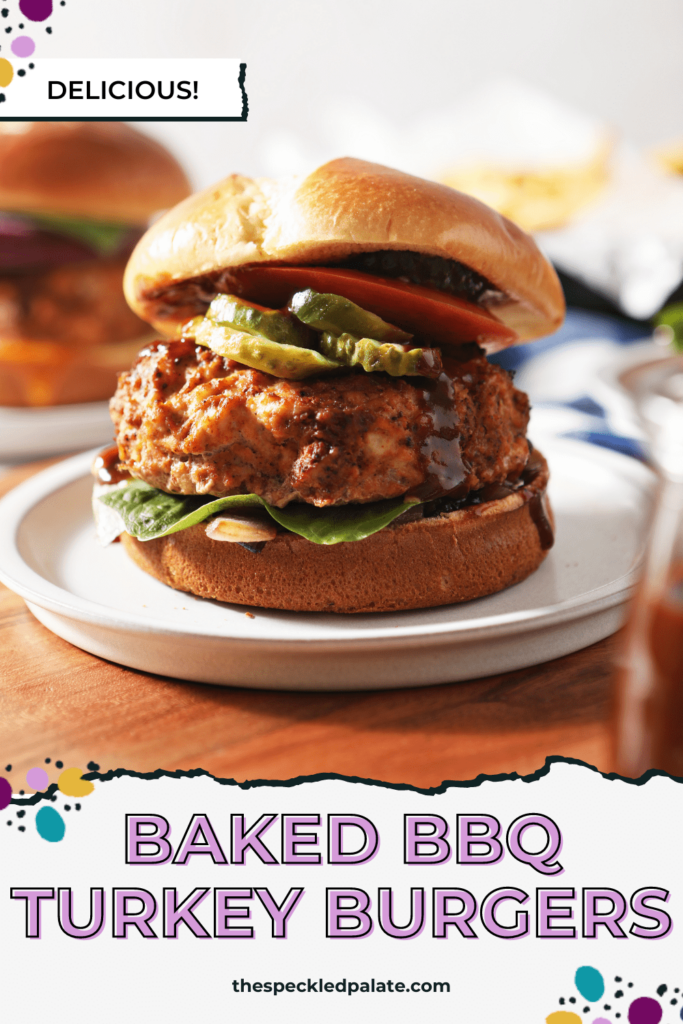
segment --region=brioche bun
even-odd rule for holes
[[[446,186],[355,158],[340,158],[320,167],[308,176],[279,181],[233,175],[184,201],[155,223],[138,244],[127,267],[124,287],[129,304],[142,318],[171,334],[177,327],[164,293],[200,276],[248,265],[272,263],[303,265],[341,260],[355,253],[390,249],[405,250],[459,261],[487,278],[506,298],[491,309],[497,318],[517,332],[521,342],[554,332],[563,320],[565,302],[556,273],[530,237],[508,220],[475,199]]]
[[[163,538],[141,542],[126,533],[121,538],[127,552],[138,566],[168,586],[200,596],[230,603],[295,611],[349,613],[386,612],[451,604],[489,595],[522,581],[538,568],[548,552],[539,523],[541,501],[551,525],[552,517],[545,493],[548,477],[548,466],[543,459],[537,475],[527,487],[506,497],[436,517],[393,524],[363,540],[327,546],[314,544],[293,533],[281,532],[257,553],[246,550],[240,544],[215,541],[206,535],[206,522]]]
[[[189,182],[177,161],[163,146],[122,122],[0,122],[0,210],[71,216],[123,224],[146,225],[151,215],[176,204],[190,192]]]

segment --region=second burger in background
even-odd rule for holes
[[[97,401],[108,398],[115,388],[116,373],[126,367],[151,329],[127,307],[122,290],[123,273],[128,257],[153,214],[176,204],[191,191],[182,168],[162,145],[121,122],[0,122],[0,406],[44,406]]]

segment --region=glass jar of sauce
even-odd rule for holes
[[[661,769],[683,778],[683,356],[657,361],[634,368],[624,375],[623,383],[632,394],[650,442],[651,460],[659,474],[659,486],[642,578],[632,604],[615,684],[614,751],[616,772],[635,779],[650,769]]]

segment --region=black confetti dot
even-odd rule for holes
[[[18,75],[21,77],[25,76],[26,72],[23,68],[18,71]]]
[[[12,768],[12,765],[10,764],[6,766],[5,771],[7,772],[11,772]]]
[[[26,812],[23,809],[17,812],[17,816],[18,818],[22,818],[24,817]]]
[[[564,1005],[565,1003],[565,999],[562,997],[559,998],[559,1003],[560,1005]]]
[[[6,33],[11,33],[12,31],[12,27],[10,26],[5,29]]]
[[[46,33],[49,34],[53,33],[52,32],[51,26],[46,28]]]
[[[10,820],[8,820],[7,823],[7,825],[12,825],[12,821]]]
[[[51,758],[47,757],[49,758],[45,758],[45,764],[50,764],[51,762]]]
[[[618,976],[613,980],[618,983],[622,981],[622,978]]]
[[[671,1005],[676,1005],[677,1003],[677,999],[673,998],[670,1002]]]
[[[620,1018],[621,1016],[621,1014],[620,1013],[616,1013],[616,1018]]]
[[[629,982],[627,986],[627,987],[631,988],[633,987],[633,983]]]
[[[5,95],[4,93],[0,93],[0,103],[4,103],[6,99]]]
[[[25,790],[20,790],[20,795],[24,795]]]
[[[23,23],[22,23],[20,24],[19,25],[19,29],[24,29],[24,27],[25,27]]]
[[[25,830],[25,826],[21,825],[18,828],[19,831],[24,832]]]
[[[63,762],[60,760],[59,760],[55,762],[55,767],[59,769],[62,769],[63,767]]]
[[[56,802],[57,798],[58,797],[54,794],[52,795],[51,795],[50,799],[52,802]]]
[[[675,988],[674,991],[675,993],[679,993],[679,988]]]
[[[619,998],[623,997],[624,994],[622,990],[617,990],[614,995],[615,998]]]
[[[1,12],[3,18],[7,17],[9,13],[9,9],[7,8],[3,8]]]
[[[34,63],[29,63],[28,67],[30,68],[28,69],[34,69],[35,66]]]
[[[76,811],[80,811],[81,807],[80,803],[76,803],[75,805],[75,809]]]
[[[574,997],[570,997],[569,1000],[570,1003],[574,1004],[576,1003],[576,999]]]
[[[100,765],[94,762],[95,761],[90,761],[87,765],[88,770],[92,772],[99,771]]]
[[[667,989],[667,985],[665,984],[660,984],[656,990],[657,994],[661,997],[662,996],[666,993]]]
[[[589,1012],[590,1008],[591,1007],[587,1006],[583,1008],[583,1013],[585,1013]]]
[[[611,1008],[610,1004],[605,1004],[603,1008],[607,1011],[609,1011]]]
[[[71,807],[70,805],[66,804],[64,806],[64,810],[66,811],[70,811]]]

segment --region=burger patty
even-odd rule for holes
[[[0,338],[5,340],[13,338],[51,340],[76,346],[85,346],[131,340],[149,333],[149,327],[130,310],[126,303],[122,286],[125,259],[93,259],[82,263],[64,264],[53,268],[7,273],[0,276]]]
[[[285,380],[239,365],[187,340],[155,344],[143,350],[132,370],[122,375],[111,405],[121,462],[134,476],[171,493],[224,495],[255,493],[277,507],[297,500],[321,506],[372,501],[411,493],[425,500],[447,493],[460,493],[519,477],[530,454],[525,436],[529,409],[527,396],[514,388],[507,372],[488,362],[475,346],[468,346],[474,355],[461,362],[449,359],[438,382],[360,371],[299,381]]]

